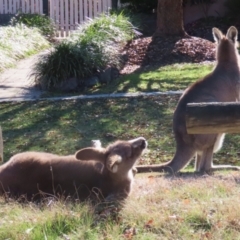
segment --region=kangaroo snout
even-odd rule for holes
[[[133,148],[137,148],[138,147],[142,149],[143,149],[147,148],[148,144],[145,138],[144,137],[141,137],[134,139],[127,141],[132,144]]]

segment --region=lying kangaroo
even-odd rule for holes
[[[225,37],[220,30],[216,28],[213,28],[213,34],[214,38],[217,43],[217,52],[216,50],[217,63],[215,69],[209,74],[187,88],[181,97],[177,105],[173,118],[173,130],[176,142],[176,153],[172,160],[162,165],[142,166],[137,166],[138,172],[157,171],[166,171],[172,173],[177,172],[186,166],[195,154],[196,156],[195,170],[201,172],[210,172],[216,169],[226,169],[240,170],[240,168],[227,165],[213,166],[212,159],[213,153],[219,150],[222,146],[224,139],[224,133],[214,134],[191,134],[193,135],[187,134],[185,116],[186,106],[188,103],[209,102],[230,102],[239,101],[240,87],[239,57],[237,50],[237,38],[238,32],[236,28],[232,26],[228,30]]]
[[[123,200],[129,195],[133,181],[132,167],[139,158],[144,150],[147,146],[147,141],[142,137],[127,141],[118,141],[110,145],[106,148],[98,147],[99,148],[92,147],[81,149],[74,155],[64,156],[60,156],[48,153],[40,152],[25,152],[14,155],[8,162],[0,166],[0,195],[6,194],[12,197],[19,197],[23,195],[29,200],[36,200],[45,196],[70,196],[82,200],[100,198],[108,199],[109,198],[118,200],[119,199]]]

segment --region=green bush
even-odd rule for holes
[[[80,43],[80,44],[68,41],[63,41],[62,43],[56,46],[54,50],[47,55],[42,57],[42,59],[36,65],[33,74],[35,78],[36,83],[41,85],[45,89],[51,89],[55,87],[59,83],[63,81],[72,77],[79,79],[81,79],[89,76],[93,73],[97,72],[105,63],[101,53],[101,49],[98,49],[98,46],[94,45]]]
[[[56,29],[56,27],[52,19],[47,16],[38,14],[32,14],[18,13],[16,16],[11,19],[11,23],[14,25],[21,23],[29,27],[35,27],[39,29],[42,34],[46,37],[51,40],[55,35]]]
[[[228,0],[225,2],[225,6],[226,6],[228,11],[228,15],[234,18],[239,17],[240,7],[240,1],[238,0]]]
[[[55,47],[49,55],[43,57],[36,65],[33,73],[36,83],[49,89],[53,88],[58,84],[70,78],[78,78],[80,83],[85,81],[84,79],[100,72],[108,66],[120,67],[121,63],[120,48],[136,35],[136,30],[127,17],[122,14],[105,15],[104,14],[99,17],[94,19],[90,19],[85,23],[80,26],[70,38],[65,40]]]
[[[152,1],[146,0],[121,0],[121,3],[126,4],[124,3],[128,3],[128,6],[126,6],[136,12],[146,12],[144,13],[152,12],[152,10],[157,8],[158,0],[150,0]]]
[[[29,28],[22,24],[18,24],[15,26],[4,26],[0,27],[0,72],[4,70],[5,68],[9,67],[14,66],[17,60],[24,58],[28,56],[39,52],[40,51],[49,47],[49,42],[41,35],[37,29]]]

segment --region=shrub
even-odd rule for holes
[[[39,29],[42,34],[46,37],[51,40],[55,35],[56,29],[56,27],[52,19],[47,16],[38,14],[32,14],[18,13],[16,16],[11,19],[11,23],[14,25],[21,23],[29,27],[35,27]]]
[[[143,12],[147,13],[152,12],[152,10],[157,8],[158,0],[150,0],[152,1],[146,0],[121,0],[121,3],[126,4],[127,2],[128,6],[126,6],[136,12]]]
[[[68,39],[60,43],[49,55],[42,58],[39,63],[37,63],[33,72],[36,83],[50,89],[54,87],[58,84],[70,78],[78,78],[80,83],[84,82],[86,78],[98,73],[103,70],[108,66],[112,66],[119,67],[121,64],[120,47],[136,35],[136,31],[129,19],[122,14],[106,15],[104,14],[99,17],[94,19],[90,19],[85,23],[81,25],[77,31]]]
[[[33,74],[35,76],[35,80],[36,84],[40,84],[44,89],[51,89],[55,87],[59,83],[72,77],[79,79],[89,76],[99,68],[100,69],[103,64],[104,60],[100,55],[101,51],[96,45],[92,44],[93,45],[87,44],[85,45],[80,43],[80,44],[68,41],[65,41],[55,47],[55,49],[50,52],[50,54],[43,56],[41,60],[36,64]]]
[[[227,8],[229,16],[233,17],[234,18],[238,17],[239,16],[240,6],[240,1],[238,0],[227,0],[225,3],[225,5]]]
[[[45,48],[49,47],[49,42],[41,35],[37,29],[32,29],[25,26],[26,25],[18,24],[15,26],[4,26],[0,27],[0,71],[4,70],[7,67],[9,67],[15,64],[17,60],[21,59],[25,57],[38,52]]]

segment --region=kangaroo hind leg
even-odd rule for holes
[[[196,161],[196,166],[199,168],[196,168],[196,171],[208,173],[210,173],[214,171],[221,170],[240,170],[240,167],[229,165],[213,165],[213,149],[212,147],[203,151],[201,155],[200,153]]]
[[[199,153],[199,152],[197,153],[195,166],[195,170],[198,172],[204,173],[205,172],[209,173],[211,171],[212,167],[213,148],[214,147],[209,147],[211,148],[208,148]]]
[[[177,149],[173,159],[168,163],[168,166],[170,170],[171,168],[171,172],[175,173],[179,171],[185,167],[191,160],[194,156],[195,154],[195,150],[191,147],[187,145],[183,145],[185,146],[177,146]]]

